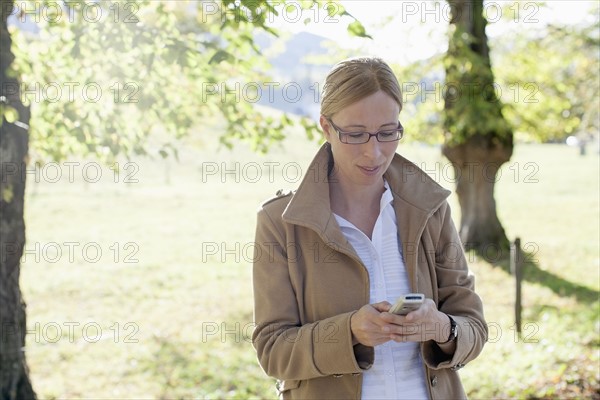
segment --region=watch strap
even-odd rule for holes
[[[446,344],[456,339],[458,335],[457,330],[457,325],[454,319],[449,315],[447,315],[450,321],[450,331],[449,336],[447,341],[438,343],[439,344]]]

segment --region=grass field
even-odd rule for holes
[[[26,199],[27,243],[21,278],[28,314],[27,356],[34,387],[40,398],[275,398],[274,384],[259,368],[250,341],[252,326],[251,262],[256,208],[279,188],[294,189],[318,145],[308,142],[299,134],[290,134],[290,140],[267,156],[256,155],[244,147],[218,151],[215,142],[190,140],[181,147],[180,162],[142,159],[127,165],[119,176],[107,166],[80,160],[78,165],[45,165],[37,177],[29,174]],[[599,243],[599,155],[580,157],[575,149],[560,145],[519,145],[510,163],[503,167],[496,194],[499,215],[510,238],[519,236],[534,262],[528,265],[523,291],[524,313],[523,337],[516,337],[513,314],[514,282],[502,264],[495,266],[469,255],[490,328],[490,339],[481,357],[460,371],[470,398],[600,398]],[[438,148],[401,144],[398,151],[428,170],[446,188],[453,189],[453,177]],[[451,199],[455,222],[460,218],[455,195]],[[57,171],[62,172],[62,180],[53,183]],[[94,183],[99,170],[103,175]]]

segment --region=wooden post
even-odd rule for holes
[[[510,266],[511,272],[515,277],[516,290],[515,295],[515,324],[518,337],[520,338],[522,329],[521,328],[522,322],[521,317],[522,307],[521,286],[523,274],[522,258],[520,242],[520,238],[516,238],[513,244],[511,244],[510,259]]]

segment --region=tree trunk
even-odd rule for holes
[[[494,189],[498,170],[503,163],[510,159],[511,150],[503,146],[490,146],[484,138],[473,137],[464,144],[452,146],[444,146],[442,152],[451,162],[454,168],[457,185],[456,191],[461,209],[460,234],[461,240],[466,249],[474,249],[489,260],[497,260],[506,256],[509,243],[504,230],[497,216],[494,195]]]
[[[7,27],[7,19],[11,13],[13,4],[12,0],[1,0],[0,41],[0,104],[3,111],[0,115],[2,123],[0,127],[0,344],[0,393],[2,399],[35,399],[36,397],[29,379],[24,350],[25,346],[26,322],[25,306],[19,286],[20,261],[25,241],[24,207],[25,175],[26,160],[28,151],[28,140],[29,108],[24,106],[21,100],[18,81],[9,72],[14,57],[11,51],[11,40]],[[5,119],[5,111],[10,108],[18,113],[18,118],[10,123]]]
[[[446,137],[442,152],[453,165],[457,181],[457,193],[461,209],[460,237],[466,248],[474,249],[489,259],[507,256],[508,242],[505,232],[497,216],[494,192],[497,172],[502,164],[510,159],[513,149],[513,136],[512,131],[502,114],[502,106],[495,92],[494,79],[491,67],[487,37],[485,33],[486,20],[483,15],[483,0],[449,0],[452,15],[450,39],[446,61],[446,90],[444,94],[445,125]]]

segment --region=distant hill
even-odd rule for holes
[[[282,46],[282,51],[278,52],[268,58],[273,67],[273,75],[277,83],[271,89],[273,96],[269,96],[269,88],[265,88],[258,104],[272,107],[279,110],[299,115],[309,116],[316,120],[319,115],[320,92],[322,88],[322,82],[332,65],[316,64],[307,62],[307,57],[325,55],[328,51],[324,44],[328,39],[324,37],[307,32],[292,34],[282,45],[281,39],[261,34],[256,36],[255,41],[259,47],[268,54],[270,48]]]
[[[284,42],[285,50],[281,53],[273,57],[270,57],[269,60],[278,72],[286,76],[293,75],[298,72],[302,74],[309,65],[305,60],[308,55],[323,55],[327,53],[327,49],[323,45],[329,39],[307,32],[301,32],[293,35]],[[257,37],[256,43],[262,48],[267,48],[273,45],[276,40],[281,40],[271,36],[261,35],[263,37]],[[319,66],[326,72],[330,66]],[[320,67],[315,65],[311,65],[311,67]]]

